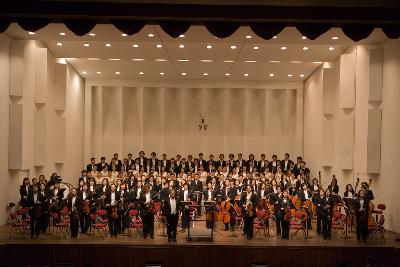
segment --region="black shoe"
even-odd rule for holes
[[[168,242],[171,242],[171,239],[168,239]]]
[[[151,239],[154,239],[154,236],[150,236]]]
[[[175,239],[173,239],[173,242],[177,242],[177,240]]]

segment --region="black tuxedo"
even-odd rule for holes
[[[143,190],[140,194],[140,196],[139,201],[141,205],[141,211],[143,226],[143,235],[146,240],[147,237],[149,233],[152,240],[154,237],[154,214],[150,212],[149,211],[146,204],[145,205],[146,199],[146,194]],[[154,192],[150,192],[150,200],[153,200],[154,196]]]
[[[184,190],[180,190],[179,193],[179,199],[182,203],[182,201],[187,201],[184,198]],[[193,195],[190,189],[188,189],[187,199],[188,198],[191,202],[193,199]]]
[[[164,201],[163,202],[163,206],[162,213],[165,217],[167,226],[167,232],[168,240],[171,241],[171,239],[176,242],[177,227],[178,223],[179,213],[179,209],[181,205],[179,199],[175,198],[175,209],[172,209],[171,202],[171,198],[169,197]]]
[[[115,191],[115,203],[111,203],[112,201],[111,197],[112,193],[113,192],[109,191],[106,194],[105,201],[107,209],[108,215],[108,222],[109,230],[110,234],[112,237],[117,235],[120,231],[121,224],[119,219],[119,215],[117,213],[118,217],[113,219],[112,212],[113,207],[118,207],[120,199],[121,193],[120,195],[120,191]]]
[[[186,164],[186,172],[192,171],[193,173],[195,169],[195,163],[192,161],[188,161]],[[199,169],[200,168],[197,168],[197,172]]]
[[[109,168],[107,163],[101,163],[101,162],[97,164],[97,171],[102,171],[104,166],[107,166],[107,170]]]
[[[331,237],[331,229],[333,212],[334,202],[332,197],[328,197],[328,198],[324,196],[322,199],[323,214],[322,219],[322,233],[324,238],[326,238],[330,239]]]
[[[289,159],[286,161],[287,160],[282,160],[281,163],[281,167],[282,171],[286,172],[290,169],[290,165],[294,162],[293,161]]]
[[[241,169],[246,168],[247,164],[247,162],[243,159],[239,160],[239,158],[236,162],[236,167],[240,167],[243,168]]]
[[[165,158],[165,162],[162,158],[159,162],[161,163],[161,167],[165,167],[165,169],[168,173],[169,172],[170,164],[170,160],[166,159]]]
[[[215,200],[217,196],[217,190],[211,190],[213,189],[209,190],[207,187],[204,191],[203,189],[203,197],[204,201],[208,201],[208,196],[210,191],[211,193],[211,201],[215,201]]]
[[[224,166],[225,168],[226,163],[223,159],[222,161],[220,160],[217,161],[216,160],[214,165],[216,169],[219,169],[220,167],[221,171]]]
[[[268,165],[266,160],[260,160],[260,162],[259,160],[257,164],[257,168],[260,172],[264,172],[266,168],[267,170],[268,166]]]
[[[147,158],[145,157],[142,158],[138,157],[135,159],[135,163],[137,160],[138,162],[141,167],[145,167],[146,169],[147,162]]]
[[[75,201],[74,203],[72,202],[73,198],[72,196],[68,197],[67,200],[67,206],[70,213],[70,227],[71,237],[76,238],[78,234],[79,226],[79,219],[80,219],[78,214],[82,214],[82,210],[83,206],[82,204],[82,200],[78,195],[75,197]]]
[[[189,190],[194,191],[200,191],[200,193],[203,189],[203,186],[202,181],[199,180],[195,181],[197,180],[192,180],[189,186]]]
[[[97,165],[99,164],[88,164],[86,169],[88,173],[89,172],[90,172],[94,170],[94,168],[92,167],[96,166],[97,171],[99,171],[99,169],[97,169]]]
[[[206,168],[207,172],[211,172],[212,168],[216,168],[216,164],[214,160],[209,160],[208,162],[207,160]]]
[[[269,166],[268,167],[270,172],[272,173],[276,173],[277,171],[278,164],[278,160],[274,162],[274,161],[269,162]]]
[[[28,189],[23,185],[21,185],[19,190],[21,199],[20,201],[20,205],[23,207],[27,207],[27,201],[29,194],[33,193],[32,192],[32,186],[30,185],[28,185]]]
[[[251,195],[249,199],[249,201],[252,205],[252,211],[253,215],[248,214],[247,209],[247,208],[251,208],[246,206],[247,202],[247,192],[243,192],[241,196],[240,202],[244,209],[244,215],[245,213],[244,220],[244,227],[243,232],[247,235],[247,239],[249,239],[253,238],[253,229],[254,219],[256,216],[256,212],[257,196],[255,193],[251,193]]]
[[[208,164],[206,160],[202,159],[200,160],[199,158],[199,167],[202,166],[203,166],[206,171],[206,167]]]
[[[117,167],[118,172],[119,171],[121,171],[122,165],[122,161],[118,159],[119,160],[115,163]],[[112,172],[112,165],[113,165],[112,161],[111,161],[108,167],[110,172],[111,170]]]
[[[156,171],[158,168],[159,160],[156,158],[154,158],[154,162],[153,163],[153,158],[149,158],[150,162],[150,167],[156,166],[155,167]]]
[[[44,197],[40,192],[37,192],[37,200],[36,204],[34,200],[34,194],[32,190],[28,195],[26,204],[29,209],[29,215],[31,220],[30,222],[31,236],[33,237],[34,235],[38,236],[42,228],[42,222],[44,215],[45,198]],[[42,210],[40,215],[38,210]]]

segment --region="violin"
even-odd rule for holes
[[[284,210],[284,218],[282,218],[286,221],[290,221],[291,219],[291,214],[290,207],[291,206],[287,205]]]
[[[268,207],[269,201],[267,199],[263,198],[258,201],[258,205],[257,206],[259,210],[264,210],[268,209]]]
[[[118,219],[118,208],[117,206],[113,206],[111,210],[111,216],[113,220]]]
[[[90,201],[87,199],[83,201],[83,212],[88,213],[89,213],[90,209]]]
[[[247,216],[252,217],[253,215],[253,205],[250,201],[246,206],[246,214]]]

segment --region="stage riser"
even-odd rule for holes
[[[250,266],[254,263],[263,263],[270,267],[277,266],[328,266],[336,267],[339,262],[349,262],[353,266],[365,266],[367,256],[374,256],[380,266],[397,266],[400,261],[400,250],[390,247],[384,248],[364,247],[310,247],[306,248],[292,247],[253,247],[231,246],[215,246],[210,243],[210,245],[192,246],[188,245],[154,246],[140,246],[98,245],[44,245],[40,244],[30,245],[20,245],[8,244],[0,247],[0,264],[27,265],[33,265],[56,266],[61,263],[71,263],[71,265],[61,265],[65,266],[139,266],[146,266],[146,263],[161,263],[161,266],[188,266],[192,267],[229,266]]]

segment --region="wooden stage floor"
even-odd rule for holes
[[[348,239],[342,238],[339,233],[330,240],[324,240],[312,230],[308,231],[311,238],[304,240],[302,231],[289,240],[283,240],[275,236],[275,224],[271,222],[270,231],[271,236],[265,238],[261,229],[253,240],[247,240],[240,230],[236,230],[237,237],[232,237],[232,232],[222,230],[222,225],[218,225],[212,241],[200,240],[186,240],[186,233],[178,230],[177,243],[168,243],[160,226],[155,223],[155,240],[148,239],[144,240],[136,230],[132,229],[131,236],[121,235],[116,238],[83,235],[79,235],[77,239],[73,239],[57,234],[43,234],[36,238],[31,239],[29,233],[24,234],[18,233],[9,240],[8,238],[10,226],[0,226],[0,266],[110,266],[114,265],[135,266],[146,266],[146,264],[161,264],[161,266],[248,266],[289,266],[295,264],[299,266],[365,266],[367,257],[372,255],[381,266],[400,266],[400,242],[395,241],[396,234],[386,231],[384,241],[378,235],[364,243],[357,241],[354,231],[348,234]],[[195,229],[204,229],[205,222],[196,222]],[[338,265],[346,263],[351,265]]]

